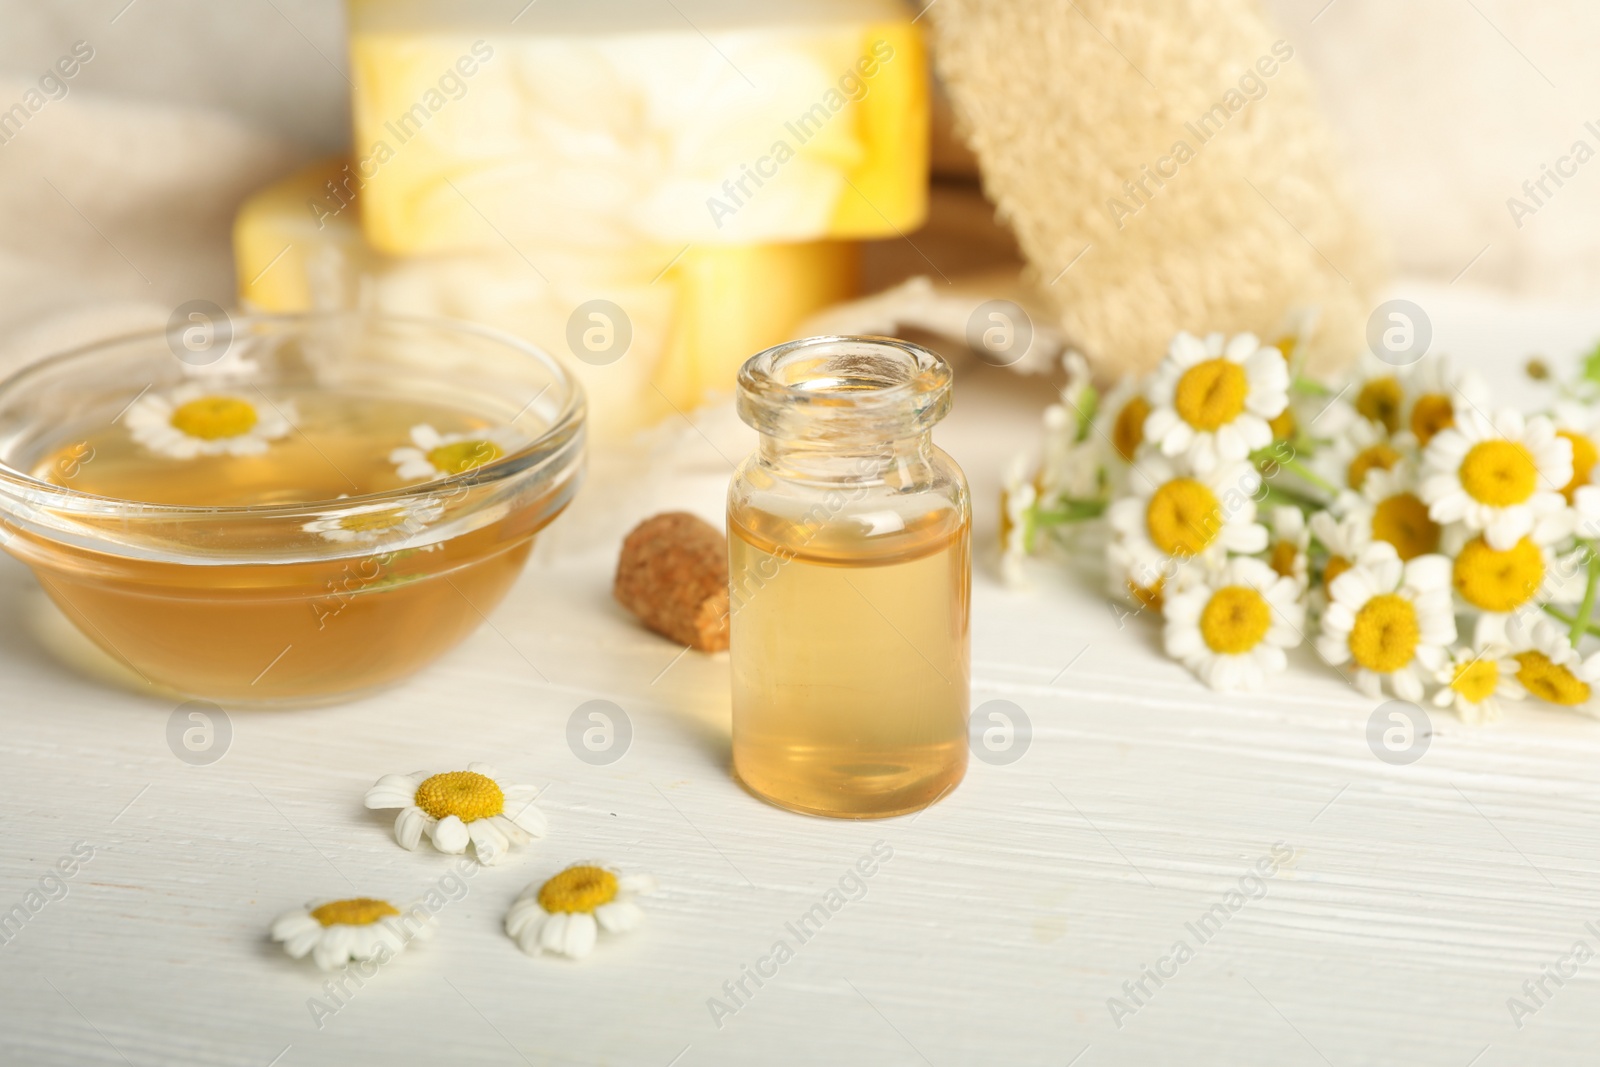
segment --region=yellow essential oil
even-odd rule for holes
[[[7,547],[31,565],[46,592],[83,633],[155,686],[226,702],[295,703],[352,695],[396,680],[443,653],[479,625],[519,575],[537,529],[551,519],[550,509],[526,503],[462,534],[395,551],[382,542],[425,532],[449,512],[453,494],[442,490],[437,498],[375,505],[308,530],[303,523],[261,522],[252,562],[199,562],[187,543],[183,560],[148,559],[19,532]],[[252,454],[173,456],[138,442],[120,418],[49,449],[31,473],[41,481],[118,501],[203,508],[253,508],[325,502],[332,510],[343,498],[390,492],[417,483],[400,475],[390,452],[412,445],[412,429],[425,423],[442,435],[492,438],[490,424],[462,410],[426,401],[323,390],[266,394],[246,389],[236,393],[252,401],[262,421],[284,413],[294,426]],[[436,459],[457,473],[498,457],[497,444],[440,448]],[[191,408],[186,426],[202,433],[238,428],[195,421],[208,413]],[[110,533],[121,520],[112,515],[102,521]],[[218,418],[236,415],[215,403]]]
[[[747,788],[775,804],[810,814],[851,818],[881,817],[915,811],[938,800],[959,784],[967,765],[970,686],[970,509],[964,480],[955,464],[931,443],[930,427],[949,409],[949,368],[934,354],[911,344],[881,339],[821,338],[771,349],[747,362],[740,375],[740,413],[763,434],[758,450],[737,471],[729,492],[730,610],[734,771]]]

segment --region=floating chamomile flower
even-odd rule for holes
[[[419,532],[437,520],[443,512],[443,506],[436,500],[422,499],[399,505],[383,503],[354,507],[306,523],[301,527],[306,532],[319,534],[328,541],[343,543],[368,543],[381,540],[399,540]]]
[[[1420,495],[1429,505],[1431,518],[1440,523],[1461,522],[1474,532],[1483,531],[1491,548],[1506,550],[1531,533],[1541,542],[1570,532],[1570,522],[1565,522],[1566,502],[1561,490],[1572,480],[1572,442],[1558,435],[1551,420],[1540,415],[1527,420],[1513,408],[1497,412],[1492,421],[1474,409],[1461,411],[1455,427],[1438,432],[1424,452],[1424,472]]]
[[[1517,665],[1517,681],[1533,696],[1546,702],[1566,707],[1581,708],[1589,703],[1594,683],[1600,679],[1600,652],[1584,658],[1573,647],[1567,635],[1548,618],[1530,613],[1511,618],[1506,627],[1506,637]]]
[[[534,802],[540,791],[531,786],[503,784],[497,780],[493,766],[473,762],[466,770],[429,775],[425,772],[385,775],[365,794],[365,806],[370,809],[401,808],[395,824],[396,839],[405,849],[416,850],[424,831],[440,853],[462,854],[470,842],[481,865],[497,864],[511,847],[523,845],[546,832],[546,818]]]
[[[1329,585],[1329,603],[1321,618],[1322,633],[1315,645],[1325,660],[1335,666],[1354,662],[1354,684],[1369,696],[1380,696],[1385,677],[1397,697],[1416,702],[1423,698],[1423,674],[1430,676],[1444,664],[1447,648],[1456,638],[1456,627],[1451,605],[1449,560],[1439,555],[1425,555],[1403,564],[1391,545],[1376,541],[1363,550],[1359,559]]]
[[[319,968],[326,971],[338,969],[351,961],[386,961],[403,950],[415,939],[427,940],[437,927],[433,916],[418,908],[405,912],[384,900],[371,898],[354,898],[329,901],[286,912],[275,920],[271,929],[273,939],[282,943],[289,956],[298,960],[310,953]]]
[[[1268,540],[1266,528],[1256,521],[1255,497],[1261,486],[1261,474],[1249,463],[1220,464],[1205,474],[1189,473],[1154,455],[1136,464],[1128,480],[1129,494],[1114,501],[1106,512],[1111,528],[1132,553],[1146,560],[1184,560],[1226,552],[1252,554],[1265,550]]]
[[[468,433],[441,434],[429,424],[421,424],[411,429],[412,446],[394,449],[389,457],[401,478],[410,481],[431,480],[464,473],[493,462],[521,448],[528,442],[509,427],[496,427]]]
[[[1202,339],[1180,332],[1170,344],[1168,354],[1152,375],[1147,394],[1151,410],[1144,426],[1144,436],[1166,456],[1186,456],[1196,471],[1204,474],[1223,464],[1246,459],[1251,452],[1270,445],[1274,435],[1268,421],[1281,414],[1288,403],[1288,367],[1281,351],[1261,344],[1253,334],[1239,334],[1228,340],[1219,332]]]
[[[1502,712],[1501,702],[1521,700],[1527,693],[1516,678],[1520,666],[1503,644],[1492,643],[1454,649],[1449,660],[1436,674],[1435,679],[1441,686],[1433,696],[1433,705],[1443,708],[1452,706],[1463,721],[1470,724],[1481,724],[1498,720]]]
[[[1258,689],[1267,675],[1287,669],[1286,649],[1300,644],[1305,611],[1299,599],[1301,586],[1294,578],[1281,576],[1261,560],[1238,556],[1186,590],[1167,598],[1163,611],[1165,619],[1164,642],[1167,653],[1184,664],[1214,690]]]
[[[617,935],[634,930],[645,917],[635,898],[653,892],[657,885],[650,875],[622,875],[592,860],[567,868],[541,884],[531,883],[510,907],[505,918],[505,931],[528,956],[552,953],[580,959],[591,953],[600,930]]]
[[[200,382],[188,383],[166,394],[148,393],[131,403],[123,417],[132,439],[160,455],[185,460],[201,456],[258,454],[266,451],[270,442],[288,434],[292,428],[286,407],[253,400],[237,393],[214,391]]]

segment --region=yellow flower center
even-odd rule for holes
[[[1394,433],[1399,428],[1402,390],[1398,379],[1392,375],[1368,380],[1358,394],[1355,405],[1358,413],[1372,421],[1382,424],[1389,433]]]
[[[1284,577],[1295,577],[1300,556],[1298,546],[1289,540],[1280,540],[1272,546],[1269,564],[1275,572]]]
[[[1158,577],[1151,586],[1140,586],[1130,579],[1126,584],[1129,594],[1142,608],[1159,613],[1164,607],[1164,577]]]
[[[1235,585],[1219,588],[1203,609],[1199,624],[1202,636],[1212,650],[1220,654],[1242,654],[1256,647],[1266,635],[1271,625],[1271,609],[1265,599],[1253,588]]]
[[[1194,556],[1210,544],[1216,535],[1221,520],[1219,500],[1203,483],[1189,478],[1176,478],[1162,485],[1153,494],[1147,507],[1146,524],[1151,540],[1167,555],[1182,558]]]
[[[1484,611],[1499,613],[1509,612],[1532,599],[1542,585],[1545,575],[1545,562],[1542,550],[1526,536],[1506,551],[1493,550],[1480,535],[1465,545],[1453,563],[1453,585],[1467,602]]]
[[[1441,527],[1430,518],[1428,508],[1414,493],[1401,493],[1386,498],[1375,507],[1372,520],[1372,534],[1375,540],[1384,541],[1394,546],[1401,561],[1410,561],[1418,556],[1434,552],[1439,548],[1441,534]]]
[[[258,416],[254,407],[247,402],[233,397],[219,396],[206,396],[182,404],[174,410],[169,420],[170,425],[185,435],[209,441],[240,436],[250,431],[258,423]]]
[[[1274,441],[1285,441],[1292,438],[1297,428],[1297,423],[1292,408],[1287,404],[1281,413],[1269,420],[1269,427],[1273,435]]]
[[[1420,446],[1425,446],[1437,433],[1454,425],[1454,404],[1448,395],[1434,393],[1421,395],[1413,405],[1410,422],[1410,427]]]
[[[386,531],[402,525],[405,515],[403,509],[389,509],[359,513],[345,516],[339,519],[339,527],[352,532],[367,533]]]
[[[1542,700],[1564,706],[1573,706],[1585,703],[1589,698],[1591,690],[1589,685],[1574,675],[1567,667],[1553,664],[1546,655],[1538,651],[1531,650],[1515,654],[1519,667],[1517,678],[1529,691]]]
[[[496,781],[486,776],[472,771],[457,771],[434,775],[423,782],[417,789],[414,799],[415,804],[436,820],[453,815],[465,822],[504,814],[504,796]]]
[[[538,903],[547,913],[590,913],[615,899],[618,891],[617,876],[602,868],[580,864],[562,871],[547,881],[541,888],[538,895]]]
[[[438,446],[427,453],[427,459],[434,468],[446,474],[458,474],[475,469],[497,460],[503,454],[500,448],[492,442],[483,440],[468,440]]]
[[[355,898],[326,903],[311,911],[309,915],[324,927],[335,925],[371,925],[386,917],[397,916],[401,913],[386,901],[370,898]]]
[[[1388,673],[1401,669],[1411,662],[1420,640],[1420,627],[1414,605],[1404,597],[1393,593],[1374,596],[1358,611],[1348,639],[1352,656],[1361,667],[1376,673]]]
[[[1479,658],[1456,666],[1449,687],[1473,704],[1481,703],[1494,693],[1499,681],[1499,668],[1496,660]]]
[[[1247,376],[1242,366],[1227,359],[1219,357],[1202,361],[1184,372],[1176,387],[1174,405],[1179,416],[1194,428],[1203,431],[1213,431],[1232,422],[1244,411],[1249,385]]]
[[[1576,488],[1590,483],[1592,471],[1600,457],[1600,451],[1592,440],[1585,435],[1568,430],[1559,430],[1558,435],[1568,440],[1572,447],[1572,458],[1573,476],[1562,491],[1570,503],[1573,499]]]
[[[1380,442],[1364,449],[1355,456],[1348,465],[1346,475],[1348,485],[1353,489],[1360,489],[1368,472],[1375,468],[1391,471],[1401,458],[1398,451],[1388,443]]]
[[[1522,444],[1506,440],[1487,440],[1472,446],[1461,463],[1459,476],[1464,489],[1475,501],[1495,507],[1507,507],[1524,503],[1533,495],[1537,484],[1537,468],[1532,456]]]
[[[1353,565],[1350,561],[1339,555],[1330,555],[1324,570],[1324,587],[1330,587],[1335,580]]]
[[[1150,405],[1143,396],[1133,396],[1117,414],[1112,426],[1112,442],[1118,454],[1125,461],[1132,462],[1135,453],[1144,440],[1144,425],[1150,411]]]

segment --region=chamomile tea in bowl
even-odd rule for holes
[[[195,350],[170,330],[118,338],[45,359],[0,382],[0,531],[6,550],[29,565],[46,594],[91,641],[152,686],[233,706],[320,703],[347,699],[394,682],[434,660],[479,626],[519,576],[536,534],[570,502],[582,477],[585,403],[579,386],[553,357],[507,335],[460,323],[349,313],[234,318],[225,342]]]

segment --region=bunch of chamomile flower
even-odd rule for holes
[[[1068,355],[1062,401],[1046,410],[1043,448],[1014,462],[1002,493],[1002,569],[1009,581],[1021,580],[1025,558],[1050,546],[1075,550],[1086,543],[1072,532],[1085,521],[1103,523],[1107,578],[1119,614],[1160,620],[1165,651],[1216,690],[1252,689],[1287,666],[1287,652],[1303,643],[1364,693],[1452,707],[1469,723],[1493,720],[1507,701],[1531,699],[1600,715],[1592,693],[1600,678],[1600,612],[1595,612],[1600,569],[1600,485],[1591,482],[1600,452],[1600,347],[1536,415],[1497,405],[1481,378],[1432,355],[1400,368],[1373,359],[1347,381],[1331,385],[1308,379],[1297,364],[1294,333],[1266,345],[1250,334],[1197,336],[1181,333],[1152,374],[1100,393],[1080,356]]]

